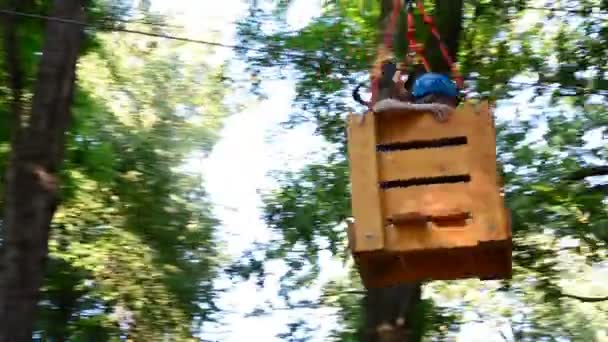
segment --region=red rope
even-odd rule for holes
[[[396,28],[397,22],[399,16],[401,5],[401,0],[393,0],[392,10],[389,23],[385,31],[384,36],[384,44],[387,50],[391,50],[393,46],[393,36]]]
[[[462,89],[464,84],[463,79],[453,59],[450,55],[447,47],[442,40],[439,32],[433,18],[426,13],[422,0],[417,0],[416,5],[423,18],[423,21],[429,28],[434,37],[438,40],[439,47],[443,57],[451,71],[453,76],[456,81],[458,88]],[[431,71],[430,64],[425,55],[425,49],[423,45],[417,42],[415,32],[416,31],[413,10],[408,7],[408,23],[407,36],[409,48],[417,54],[427,72]],[[393,37],[396,27],[401,7],[401,0],[393,0],[392,10],[389,21],[384,33],[384,45],[388,52],[393,49]],[[379,78],[382,75],[372,75],[371,88],[372,97],[370,101],[370,107],[377,101]]]
[[[415,26],[414,17],[412,11],[408,11],[408,27],[407,34],[408,44],[410,49],[414,50],[421,60],[424,66],[426,71],[429,72],[430,70],[430,65],[427,60],[424,53],[424,49],[423,45],[418,43],[415,36]]]

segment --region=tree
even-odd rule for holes
[[[363,340],[371,342],[376,341],[382,342],[403,341],[419,341],[422,337],[422,331],[412,324],[421,313],[415,310],[421,303],[421,284],[415,284],[401,284],[389,288],[373,289],[368,290],[363,300],[366,320]],[[441,1],[436,2],[434,14],[438,24],[438,29],[448,49],[450,56],[457,56],[460,35],[462,30],[463,0]],[[438,44],[434,36],[430,35],[427,30],[424,43],[431,68],[434,72],[450,74],[451,70],[439,51]],[[394,3],[389,0],[382,0],[381,5],[382,11],[380,15],[382,23],[379,28],[379,32],[387,31],[388,20]],[[402,31],[397,36],[401,40],[399,46],[408,45],[403,39],[404,35]],[[419,28],[422,26],[420,21],[416,23]]]
[[[78,28],[82,38],[73,98],[65,106],[71,110],[70,127],[62,126],[66,142],[57,162],[63,160],[62,168],[55,169],[53,175],[62,180],[52,195],[58,200],[47,231],[48,253],[34,265],[38,274],[19,274],[24,270],[16,265],[11,266],[19,276],[40,279],[41,284],[23,290],[36,291],[36,297],[27,298],[33,306],[20,336],[15,335],[15,325],[6,326],[9,340],[31,340],[32,336],[44,340],[119,340],[123,335],[134,341],[149,341],[161,336],[182,341],[193,340],[203,322],[210,320],[215,311],[213,282],[219,257],[213,235],[217,224],[210,212],[211,205],[201,184],[201,176],[178,169],[195,152],[207,153],[211,150],[227,111],[223,101],[227,89],[223,82],[224,66],[210,66],[205,61],[212,49],[153,37],[114,32],[116,28],[165,31],[170,29],[149,12],[142,21],[124,15],[126,8],[109,6],[102,2],[88,2],[86,35],[79,30],[83,25],[70,24],[61,26]],[[13,25],[3,32],[19,34],[11,49],[2,49],[5,64],[18,63],[20,87],[11,87],[14,93],[21,92],[23,96],[14,96],[23,112],[34,105],[27,100],[34,91],[32,83],[40,83],[35,74],[43,65],[43,59],[38,57],[45,34],[43,21],[7,16]],[[18,2],[17,11],[52,16],[45,4]],[[3,114],[0,124],[0,146],[8,146],[10,127]],[[7,192],[1,204],[7,211],[10,198]],[[3,85],[13,78],[1,73]],[[31,139],[33,133],[26,127],[21,130]],[[2,101],[0,112],[12,110]],[[5,171],[8,166],[0,162],[0,170]],[[17,298],[10,303],[22,305]],[[0,152],[4,157],[8,151],[3,148]],[[3,243],[4,252],[10,247]],[[12,252],[27,253],[26,249]],[[53,41],[63,36],[55,35]]]
[[[43,279],[45,262],[47,254],[50,223],[58,204],[58,186],[57,177],[63,157],[65,136],[70,120],[70,108],[74,91],[76,64],[82,42],[82,27],[58,22],[48,22],[44,45],[31,107],[28,114],[23,113],[22,92],[23,77],[20,69],[15,18],[11,18],[7,21],[5,37],[13,90],[13,133],[12,150],[6,174],[6,179],[3,233],[3,271],[0,280],[0,341],[24,341],[31,338],[39,289]],[[61,18],[82,21],[84,17],[84,2],[76,0],[54,1],[51,15]]]
[[[588,270],[587,263],[597,265],[606,259],[606,238],[599,228],[606,223],[605,185],[581,182],[577,174],[594,175],[606,152],[604,147],[587,147],[582,137],[587,131],[606,127],[606,44],[608,31],[602,17],[608,9],[603,1],[578,2],[572,7],[538,8],[526,1],[477,2],[427,1],[428,11],[436,15],[443,37],[455,51],[472,94],[499,100],[517,96],[516,90],[533,90],[529,99],[537,112],[499,124],[498,150],[507,186],[507,202],[513,212],[515,278],[510,282],[486,284],[488,290],[531,309],[532,313],[520,318],[510,308],[480,307],[480,301],[464,301],[466,310],[482,311],[487,319],[497,314],[509,317],[517,334],[523,339],[590,336],[597,328],[583,329],[574,322],[591,322],[582,314],[579,299],[569,296],[574,289],[565,285],[563,279],[582,277],[574,270]],[[280,189],[267,196],[265,218],[270,227],[281,233],[281,238],[267,246],[267,258],[285,258],[293,270],[286,278],[298,281],[286,281],[287,290],[311,281],[317,268],[305,276],[299,275],[306,261],[314,265],[321,238],[335,255],[347,256],[339,250],[345,239],[340,226],[349,215],[348,167],[344,155],[344,114],[353,109],[348,95],[360,74],[368,69],[377,45],[378,22],[390,2],[369,3],[364,11],[358,1],[324,2],[322,13],[303,29],[292,32],[282,25],[290,2],[282,2],[270,13],[252,5],[252,15],[242,23],[240,33],[249,46],[264,47],[262,52],[247,54],[246,59],[255,72],[287,65],[293,67],[297,93],[290,125],[311,121],[333,147],[325,163],[311,164],[300,171],[283,174]],[[437,310],[437,302],[422,301],[413,315],[411,341],[424,335],[446,333],[463,320]],[[476,292],[480,282],[462,281],[457,283],[436,282],[425,287],[441,291],[435,298],[440,300],[459,287],[459,294]],[[345,326],[352,332],[363,320],[352,308],[341,307],[344,311]],[[557,244],[565,238],[577,239],[577,247],[559,249]],[[530,134],[542,128],[543,122],[548,123],[546,134],[535,141]],[[344,295],[336,294],[345,303],[353,303],[352,292],[345,288]],[[279,22],[271,33],[263,30],[263,21]],[[605,315],[598,315],[589,326],[596,327],[607,319]],[[422,28],[419,39],[432,45],[432,39]],[[514,80],[514,76],[529,77],[531,81]],[[600,301],[592,310],[599,312],[603,306]],[[354,281],[345,283],[358,289],[360,285]],[[337,334],[346,340],[357,335]],[[436,61],[436,52],[431,51],[431,59]],[[259,268],[259,259],[250,264]],[[463,6],[455,10],[445,6]]]
[[[215,295],[211,284],[218,261],[213,236],[217,223],[210,213],[211,205],[208,201],[199,176],[176,170],[193,151],[210,152],[226,110],[221,103],[225,89],[220,80],[224,68],[211,68],[204,63],[207,51],[186,44],[117,33],[99,33],[100,46],[81,58],[78,100],[74,104],[75,120],[70,136],[65,172],[64,201],[53,222],[50,253],[51,263],[43,290],[42,316],[37,325],[39,336],[53,338],[59,332],[68,339],[77,337],[88,340],[102,332],[114,340],[124,334],[137,341],[146,341],[160,335],[189,341],[215,310],[213,300]],[[197,58],[188,58],[187,54],[195,51]],[[72,305],[64,298],[73,298]]]

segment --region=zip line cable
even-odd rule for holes
[[[153,37],[200,44],[228,48],[237,50],[241,50],[261,52],[268,52],[269,49],[248,47],[240,46],[184,37],[165,34],[142,31],[116,27],[105,27],[102,25],[97,25],[76,20],[62,18],[23,12],[3,9],[0,9],[0,13],[11,15],[64,23],[93,28],[104,29],[115,32],[120,32],[129,33]],[[525,7],[522,9],[541,10],[580,13],[581,11],[553,8]],[[116,19],[115,21],[127,23],[135,23],[147,26],[170,26],[162,24],[158,24],[147,22],[131,21],[123,19]],[[285,52],[283,55],[295,57],[307,57],[307,54],[289,52]],[[327,58],[311,58],[318,60],[327,61]],[[272,47],[280,48],[280,46],[276,46],[268,45]]]
[[[98,20],[104,22],[113,22],[129,24],[138,24],[151,27],[170,28],[183,29],[183,27],[160,22],[154,22],[150,20],[140,19],[127,19],[107,17],[103,17]]]
[[[143,31],[124,28],[99,25],[76,20],[36,14],[10,10],[0,9],[0,14],[10,15],[36,19],[59,22],[89,28],[94,28],[116,32],[120,32],[146,36],[157,38],[184,42],[232,49],[238,51],[252,51],[264,53],[268,53],[269,49],[265,48],[246,47],[232,44],[227,44],[205,40],[184,37],[166,34]],[[334,60],[330,58],[320,58],[302,53],[283,52],[279,55],[297,58],[303,58],[311,61],[341,63],[342,61]],[[608,92],[601,89],[591,89],[582,87],[562,86],[558,89],[578,91],[608,96]],[[542,86],[548,87],[548,85],[543,85],[540,83],[526,82],[508,81],[507,83],[515,85]],[[465,78],[468,80],[475,80],[479,78]],[[282,47],[269,45],[278,49]],[[529,8],[533,10],[539,8]]]
[[[176,41],[212,46],[227,48],[235,50],[248,51],[252,51],[264,53],[268,52],[268,48],[259,48],[239,46],[240,45],[227,44],[205,40],[190,38],[172,35],[124,28],[107,26],[79,21],[75,20],[36,14],[10,10],[0,9],[0,13],[5,14],[30,18],[58,22],[80,26],[87,28],[94,28],[116,32],[128,33]],[[281,55],[296,58],[306,58],[304,59],[326,62],[328,61],[337,63],[339,61],[328,58],[320,58],[302,53],[282,52]],[[282,48],[279,46],[267,45],[276,48]]]
[[[266,52],[263,49],[249,48],[209,41],[183,37],[137,30],[133,30],[125,28],[97,25],[76,20],[48,16],[2,9],[0,13],[11,15],[58,22],[80,26],[87,28],[91,28],[104,29],[115,32],[122,32],[135,34],[153,37],[199,44],[238,49],[251,50],[255,51]]]

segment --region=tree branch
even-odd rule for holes
[[[582,302],[591,303],[601,302],[604,301],[608,301],[608,296],[600,297],[586,297],[569,294],[563,293],[562,296],[565,297],[574,299],[578,300]]]
[[[344,291],[334,291],[321,294],[321,297],[328,297],[342,295],[346,294],[357,295],[364,295],[368,292],[364,290],[346,290]]]
[[[608,184],[601,184],[592,187],[588,189],[590,192],[603,192],[608,193]]]
[[[567,179],[569,180],[576,181],[581,180],[588,177],[597,176],[603,176],[608,175],[608,165],[602,165],[600,166],[595,166],[581,169],[571,174]]]

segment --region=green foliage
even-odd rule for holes
[[[338,251],[338,244],[346,237],[343,229],[335,229],[335,222],[341,222],[350,216],[349,193],[349,180],[346,176],[348,166],[345,160],[338,160],[324,165],[311,165],[297,175],[289,174],[282,181],[283,185],[278,193],[269,195],[266,199],[265,219],[271,228],[282,230],[282,235],[281,243],[273,244],[278,249],[271,251],[274,257],[284,256],[286,252],[292,250],[297,242],[303,242],[306,247],[306,255],[309,260],[316,258],[316,243],[318,238],[325,238],[329,243],[328,248],[336,255]],[[344,201],[336,202],[335,198],[344,198]]]
[[[87,45],[79,62],[77,89],[73,106],[73,121],[67,136],[66,158],[62,173],[62,202],[53,220],[46,280],[43,287],[36,337],[43,340],[98,341],[119,341],[125,336],[134,341],[152,341],[164,336],[170,340],[190,341],[215,310],[212,281],[216,275],[219,254],[215,246],[215,228],[218,224],[211,214],[211,205],[201,184],[201,176],[178,169],[196,151],[209,152],[215,143],[227,110],[223,103],[227,89],[223,82],[224,65],[212,66],[204,61],[210,49],[133,35],[89,31]],[[31,92],[36,73],[37,54],[43,40],[41,21],[20,19],[19,27],[22,69],[27,76],[26,94]],[[0,127],[3,157],[7,154],[10,128],[7,77],[3,67],[0,90],[2,94]],[[89,9],[89,20],[96,22],[103,20],[110,27],[125,17],[124,10],[103,2],[95,2]],[[48,7],[40,6],[23,10],[47,15]],[[6,159],[1,157],[3,172]]]
[[[591,183],[583,177],[572,177],[599,164],[605,164],[607,150],[605,139],[591,148],[582,136],[594,129],[605,131],[608,115],[607,95],[608,27],[605,18],[608,12],[605,1],[579,1],[555,11],[534,8],[534,1],[465,1],[462,32],[459,43],[458,60],[472,94],[507,101],[521,90],[534,90],[530,105],[531,119],[516,114],[513,120],[499,121],[498,152],[506,184],[507,202],[513,213],[515,278],[508,282],[437,282],[427,286],[426,291],[436,293],[435,304],[423,301],[424,317],[416,326],[431,338],[454,328],[450,323],[432,324],[443,308],[446,293],[457,292],[454,298],[459,312],[473,311],[488,319],[509,317],[518,340],[555,339],[562,336],[575,340],[593,340],[607,324],[606,303],[587,303],[565,296],[574,292],[582,296],[607,296],[606,282],[590,290],[582,279],[605,271],[607,242],[605,230],[608,214],[605,183]],[[378,1],[345,1],[323,2],[322,13],[299,31],[286,31],[283,19],[253,6],[252,15],[241,23],[239,33],[242,42],[265,49],[263,53],[243,54],[253,72],[262,73],[267,70],[288,69],[296,87],[294,106],[288,125],[313,122],[320,134],[337,149],[325,163],[308,165],[298,172],[284,173],[280,187],[265,199],[265,221],[281,236],[266,247],[268,258],[293,258],[315,264],[319,250],[327,249],[344,258],[344,221],[350,214],[347,164],[345,158],[344,114],[362,109],[351,107],[350,91],[369,69],[375,53],[377,38]],[[343,341],[356,340],[361,318],[356,291],[361,288],[351,271],[350,279],[327,291],[345,292],[328,305],[337,306],[344,321],[333,338]],[[266,21],[277,23],[278,30],[263,31],[261,23]],[[439,13],[438,21],[459,20],[449,13]],[[574,247],[563,247],[564,239],[575,241]],[[525,76],[533,81],[515,81],[514,76]],[[418,40],[424,40],[427,33],[422,32]],[[474,295],[480,291],[494,296]],[[460,318],[449,322],[466,323]],[[509,103],[501,100],[498,108]],[[306,268],[300,261],[298,269]]]

